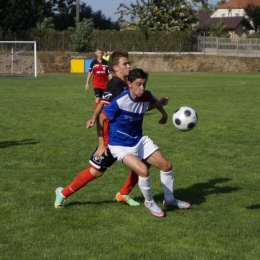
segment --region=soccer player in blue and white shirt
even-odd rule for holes
[[[143,116],[149,105],[156,107],[165,106],[168,102],[168,98],[163,98],[158,101],[154,99],[153,95],[149,91],[145,90],[148,74],[141,69],[134,69],[129,73],[128,80],[129,89],[124,92],[114,99],[102,112],[100,116],[100,123],[103,128],[107,119],[110,121],[109,140],[108,146],[111,153],[117,160],[122,162],[138,174],[139,178],[138,183],[141,191],[145,199],[144,205],[154,216],[163,217],[164,213],[156,203],[153,198],[152,191],[150,184],[149,167],[152,165],[159,169],[164,191],[164,199],[163,203],[165,207],[174,206],[186,209],[190,207],[189,203],[175,199],[173,195],[174,187],[174,179],[172,173],[172,165],[159,150],[158,146],[147,136],[142,136],[142,130]],[[96,152],[97,158],[101,157],[104,152],[106,155],[106,148],[101,130],[99,141],[99,147]]]

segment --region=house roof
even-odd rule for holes
[[[195,27],[198,29],[203,29],[207,26],[206,25],[208,22],[214,26],[216,26],[222,19],[227,28],[225,29],[230,30],[234,30],[239,24],[243,24],[246,28],[251,29],[252,29],[252,27],[247,20],[243,16],[227,17],[209,17],[209,19],[206,19],[206,15],[204,13],[200,13],[199,11],[198,15],[200,20],[200,23]],[[203,21],[205,22],[202,22]]]
[[[199,20],[199,24],[195,27],[199,28],[202,28],[204,24],[208,22],[210,19],[210,17],[208,13],[204,10],[199,10],[198,14],[197,14],[200,21]]]
[[[249,29],[252,28],[249,24],[245,17],[241,16],[238,16],[234,17],[216,17],[210,18],[210,23],[214,26],[216,26],[221,20],[222,19],[225,25],[227,30],[234,30],[240,23],[244,25]]]
[[[229,9],[227,8],[232,7],[234,9],[244,9],[244,7],[245,7],[250,3],[254,4],[258,6],[260,6],[260,0],[231,0],[219,6],[218,9]]]

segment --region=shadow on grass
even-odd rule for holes
[[[206,182],[198,183],[194,184],[187,188],[183,189],[176,189],[174,193],[174,196],[178,199],[182,200],[187,201],[192,205],[199,205],[205,202],[206,202],[206,198],[208,195],[217,194],[224,194],[229,193],[242,189],[238,187],[224,186],[219,187],[215,185],[232,180],[233,179],[227,178],[215,178],[217,179],[213,179]],[[162,194],[155,196],[154,197],[156,201],[161,201],[165,198],[163,198],[163,192]],[[168,210],[172,210],[172,207],[171,209]]]
[[[174,196],[178,199],[190,202],[191,206],[193,205],[197,205],[201,204],[205,202],[208,195],[217,194],[221,194],[230,193],[238,190],[241,188],[228,186],[221,187],[215,186],[217,184],[229,181],[233,179],[225,178],[216,178],[218,179],[213,179],[206,182],[201,183],[197,183],[187,188],[183,189],[175,189]],[[111,203],[115,202],[112,197],[111,200],[106,200],[95,202],[88,201],[86,202],[81,202],[77,201],[71,202],[66,203],[66,207],[76,205],[87,205],[94,204],[99,205],[97,204]],[[154,195],[154,200],[157,202],[161,201],[162,202],[164,198],[164,193],[159,193],[161,194]],[[142,196],[137,197],[132,197],[142,205],[144,200]],[[170,211],[178,208],[170,208],[163,211]],[[257,206],[260,208],[260,205]]]
[[[260,209],[260,204],[255,204],[257,205],[252,205],[245,208],[247,209]]]
[[[33,140],[35,139],[23,139],[25,140],[11,141],[6,141],[0,142],[0,148],[5,148],[13,146],[26,145],[32,145],[37,144],[40,142]]]
[[[91,201],[87,201],[83,202],[77,201],[67,202],[65,205],[66,207],[78,205],[99,205],[107,203],[112,203],[116,202],[112,199],[110,200],[104,200],[96,202]]]

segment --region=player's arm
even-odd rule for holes
[[[158,100],[155,96],[153,100],[149,105],[147,111],[156,108],[161,112],[162,116],[160,120],[159,119],[159,124],[165,124],[167,122],[168,116],[166,112],[163,107],[164,106],[168,104],[168,97],[164,97],[159,100]]]
[[[101,112],[106,105],[107,104],[105,104],[102,102],[100,102],[96,108],[93,115],[91,119],[87,121],[86,126],[86,128],[90,128],[94,126],[96,120],[99,116],[101,113]]]
[[[96,151],[95,156],[98,158],[100,158],[104,152],[105,155],[107,155],[107,149],[104,142],[104,138],[103,135],[105,123],[107,119],[106,115],[103,113],[102,112],[99,116],[99,123],[97,123],[97,128],[99,144],[98,149]]]
[[[88,90],[89,88],[89,83],[92,73],[88,72],[88,74],[86,82],[85,89]]]

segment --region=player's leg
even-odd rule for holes
[[[58,187],[55,191],[56,195],[56,199],[54,204],[56,208],[60,208],[65,205],[64,204],[66,199],[74,193],[85,186],[88,183],[96,178],[101,177],[108,167],[109,167],[115,162],[115,158],[114,158],[109,151],[108,156],[103,155],[101,159],[97,159],[95,155],[96,150],[95,150],[92,155],[89,161],[89,163],[91,167],[79,173],[73,181],[74,182],[70,183],[66,188]]]
[[[180,208],[181,209],[186,209],[190,207],[190,204],[187,202],[179,200],[175,198],[174,197],[174,178],[172,172],[172,164],[166,158],[159,150],[157,150],[147,158],[146,159],[145,161],[154,166],[160,170],[160,177],[164,192],[164,199],[163,203],[165,207],[176,206]]]
[[[94,108],[95,110],[101,100],[102,98],[103,92],[104,90],[98,88],[94,88],[95,99]]]
[[[140,203],[132,199],[130,195],[131,190],[133,189],[138,182],[138,176],[135,172],[131,170],[125,183],[121,189],[116,195],[115,197],[118,203],[119,202],[124,202],[130,205],[131,206],[139,206],[140,204]]]
[[[151,185],[150,184],[150,180],[149,173],[147,165],[140,160],[141,159],[136,156],[138,154],[137,150],[140,149],[140,145],[136,145],[135,147],[126,147],[118,146],[110,147],[112,155],[115,157],[120,161],[122,162],[138,174],[139,178],[138,184],[141,191],[144,197],[145,201],[144,203],[145,207],[149,209],[152,214],[158,217],[160,217],[165,216],[163,212],[158,206],[155,202],[153,198]]]
[[[55,208],[60,208],[64,206],[66,199],[77,191],[82,188],[88,183],[96,178],[100,177],[103,173],[104,172],[97,171],[91,167],[79,173],[73,181],[66,187],[65,188],[59,187],[55,190],[56,196],[55,202],[54,204]]]

